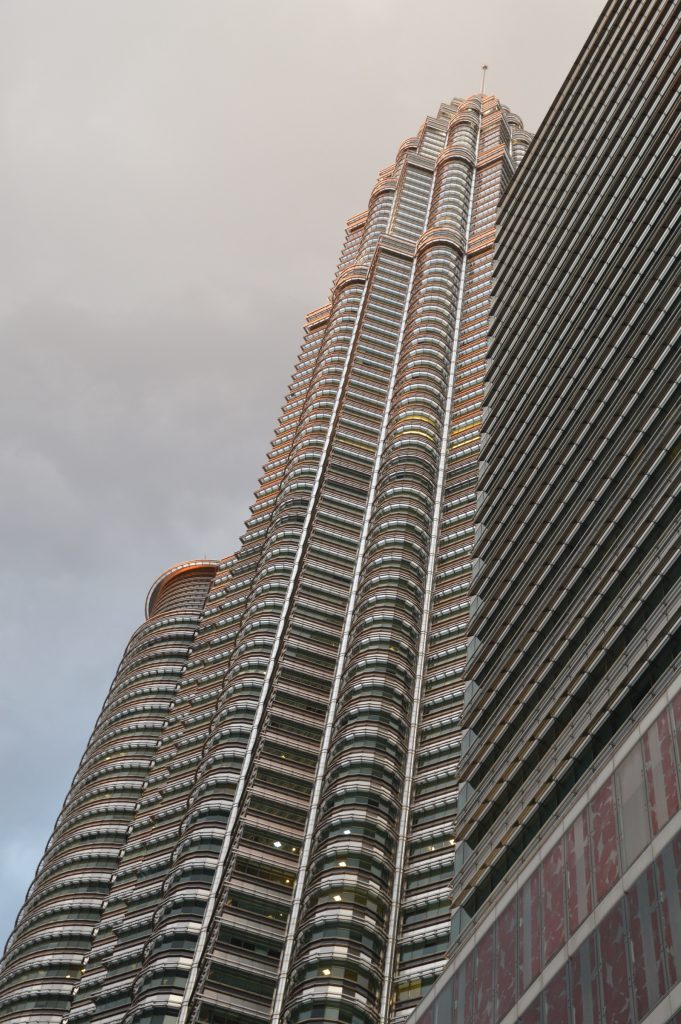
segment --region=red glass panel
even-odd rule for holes
[[[509,1012],[516,1001],[517,932],[515,899],[501,912],[497,921],[496,952],[496,1020],[500,1020]]]
[[[530,877],[521,889],[518,895],[518,932],[519,954],[519,994],[525,992],[540,970],[540,942],[541,934],[540,911],[540,872],[539,867]]]
[[[678,811],[680,805],[672,733],[666,709],[659,717],[643,737],[643,746],[647,792],[651,813],[653,833],[657,834],[670,818]]]
[[[616,772],[617,791],[618,795],[621,850],[623,870],[629,867],[650,843],[651,835],[649,816],[649,804],[647,799],[644,760],[642,744],[636,743],[623,760]]]
[[[545,966],[565,943],[566,938],[564,884],[565,868],[562,840],[551,850],[542,863],[542,882],[543,926],[542,934],[543,956],[543,963]]]
[[[541,1001],[541,995],[532,1001],[532,1002],[522,1014],[519,1020],[518,1024],[543,1024]]]
[[[655,860],[655,870],[659,895],[659,906],[662,923],[662,932],[664,940],[665,963],[669,985],[673,986],[681,980],[681,835],[679,833]]]
[[[475,979],[474,966],[475,949],[473,951],[459,970],[459,985],[458,1014],[454,1018],[457,1024],[466,1024],[473,1019],[475,994]]]
[[[651,866],[626,895],[628,920],[632,959],[632,971],[637,1018],[642,1019],[660,1000],[666,991],[666,987],[662,951],[662,940],[657,905],[654,872]]]
[[[475,1018],[476,1024],[492,1024],[494,997],[493,973],[494,957],[494,932],[491,928],[477,944],[477,956],[475,978]]]
[[[546,987],[544,994],[545,1020],[550,1024],[559,1024],[570,1019],[568,1011],[569,1000],[568,995],[568,968],[566,963],[551,980]]]
[[[593,886],[589,842],[588,817],[586,808],[567,831],[566,838],[568,893],[568,917],[570,934],[573,934],[585,918],[593,909]]]
[[[618,841],[615,808],[615,798],[613,780],[609,779],[597,792],[590,804],[591,818],[591,833],[595,875],[596,898],[599,903],[611,889],[619,877]]]
[[[671,703],[670,714],[672,732],[675,743],[677,769],[681,769],[681,691],[675,697]],[[681,789],[681,770],[678,779],[679,786]]]
[[[454,974],[451,984],[452,986],[452,1012],[451,1016],[452,1024],[464,1024],[465,979],[463,968],[461,966]]]
[[[581,945],[577,951],[570,959],[569,964],[574,1020],[574,1024],[599,1024],[598,972],[595,943],[595,937],[592,933]]]
[[[632,1008],[630,1004],[627,964],[627,946],[623,908],[623,901],[620,901],[598,926],[601,963],[601,975],[605,1012],[605,1020],[610,1024],[632,1024],[633,1020]]]

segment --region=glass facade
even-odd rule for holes
[[[650,711],[639,728],[621,742],[589,785],[573,793],[572,806],[555,828],[546,833],[540,849],[524,867],[506,880],[504,895],[476,920],[475,934],[459,949],[429,1001],[413,1016],[413,1024],[529,1024],[557,1024],[632,1024],[654,1019],[667,1023],[681,1010],[681,814],[678,807],[681,782],[681,675]]]

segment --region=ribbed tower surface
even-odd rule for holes
[[[68,955],[71,979],[61,979],[55,1011],[33,1015],[24,989],[5,986],[0,1020],[47,1021],[120,1024],[199,1021],[203,1024],[277,1024],[334,1020],[373,1024],[403,1021],[445,966],[449,934],[456,784],[490,290],[498,205],[530,141],[520,120],[491,95],[447,102],[400,146],[394,163],[380,173],[365,211],[349,220],[329,303],[309,314],[299,356],[238,553],[215,576],[201,618],[188,621],[180,668],[162,701],[154,688],[134,709],[144,723],[133,734],[143,738],[154,704],[156,719],[144,766],[107,854],[101,896]],[[169,575],[151,589],[149,611],[170,614],[189,577]],[[4,978],[13,972],[26,909],[8,948]],[[131,758],[132,733],[116,740]]]

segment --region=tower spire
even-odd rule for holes
[[[486,77],[486,73],[488,69],[488,64],[482,64],[481,66],[482,76],[481,89],[480,91],[484,96],[485,81]]]

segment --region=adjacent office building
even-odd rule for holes
[[[681,1021],[681,424],[681,314],[678,262],[681,235],[678,5],[612,0],[565,83],[506,198],[500,218],[478,499],[456,835],[452,962],[413,1020],[415,1024],[670,1023]]]
[[[224,564],[180,567],[151,592],[148,621],[133,638],[5,954],[0,981],[1,1021],[250,1024],[335,1020],[363,1024],[404,1020],[446,965],[454,852],[453,822],[467,636],[468,600],[496,211],[530,140],[519,119],[490,95],[448,102],[399,148],[395,162],[381,172],[365,212],[350,219],[329,302],[312,314],[241,546]]]

